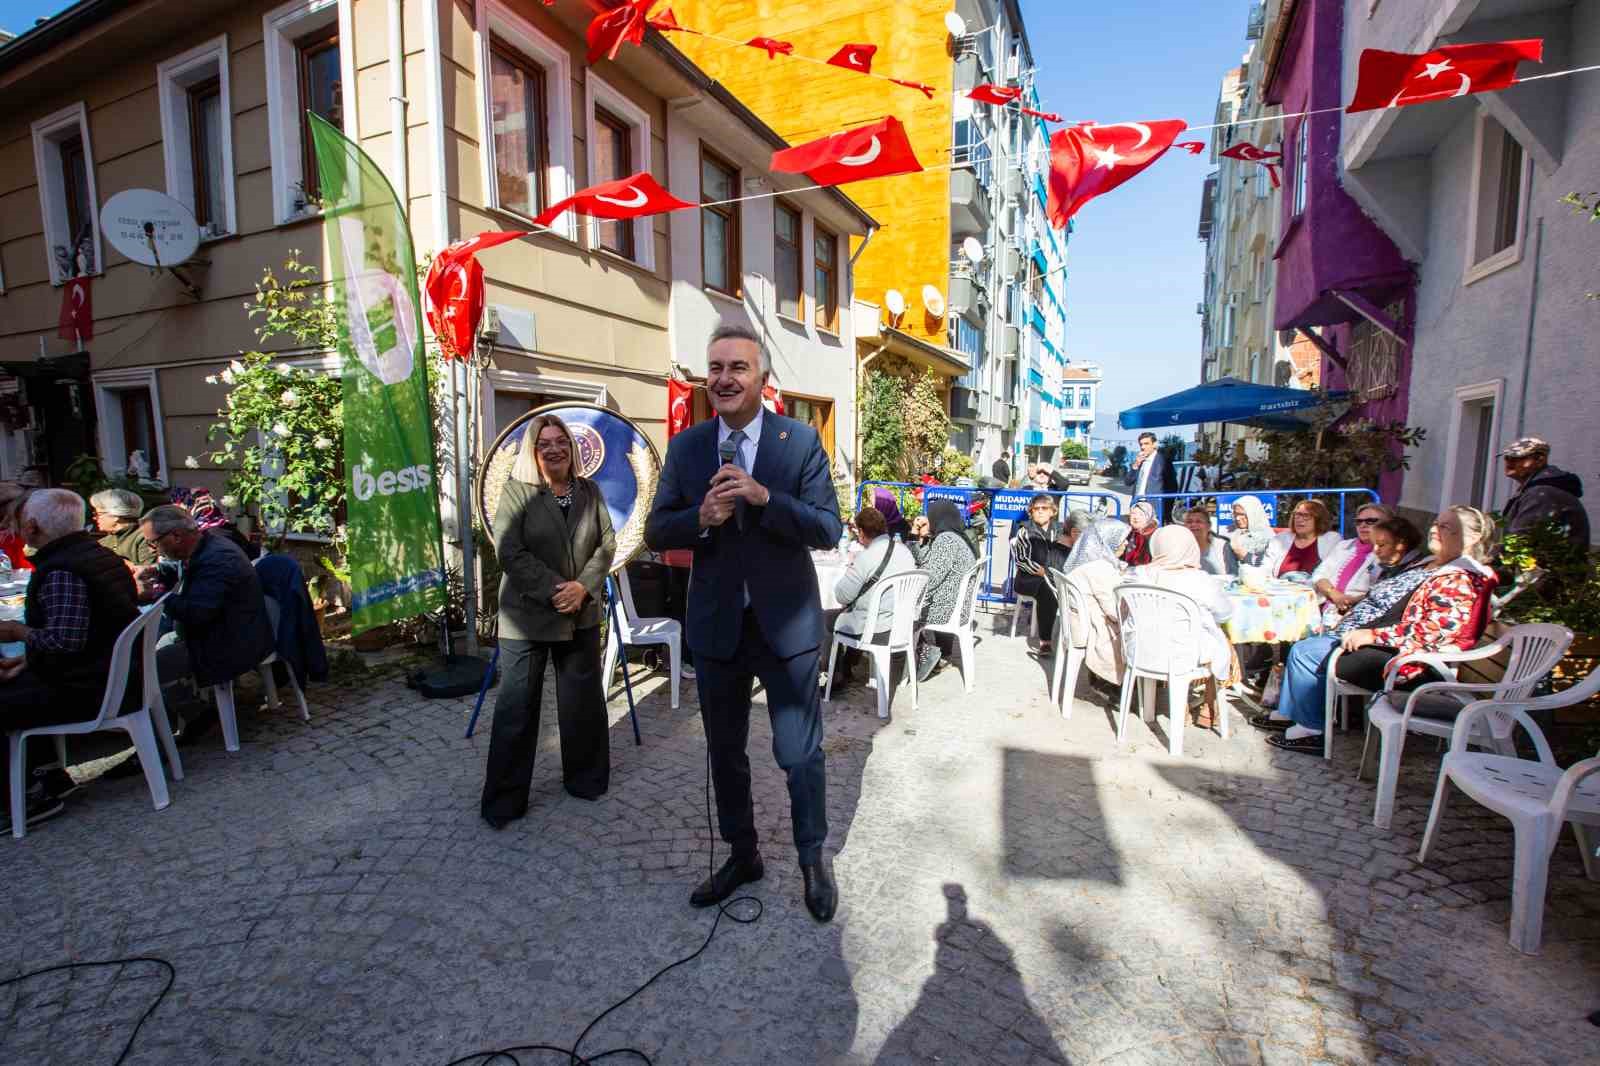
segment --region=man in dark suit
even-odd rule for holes
[[[670,444],[644,537],[653,550],[691,549],[694,556],[687,602],[686,637],[696,665],[698,690],[716,794],[720,833],[733,851],[726,863],[690,895],[693,906],[711,906],[729,897],[741,884],[762,878],[764,871],[755,828],[747,744],[753,680],[759,677],[767,697],[776,761],[787,773],[793,829],[808,910],[823,923],[836,911],[837,890],[822,847],[826,838],[825,777],[818,671],[824,624],[817,581],[808,551],[836,546],[843,531],[828,460],[815,429],[763,409],[761,395],[771,364],[758,336],[747,327],[723,325],[714,332],[708,346],[707,392],[718,417],[680,432]]]
[[[1126,478],[1126,484],[1132,488],[1133,502],[1137,502],[1140,497],[1156,494],[1168,494],[1177,492],[1176,472],[1171,462],[1159,449],[1157,438],[1153,433],[1146,431],[1138,437],[1139,451]],[[1156,511],[1157,521],[1165,525],[1172,499],[1150,500]]]

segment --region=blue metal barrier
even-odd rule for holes
[[[1287,527],[1287,511],[1281,511],[1281,520],[1278,497],[1291,497],[1295,503],[1304,498],[1336,498],[1337,506],[1335,514],[1340,535],[1347,538],[1354,535],[1349,529],[1349,522],[1362,505],[1381,503],[1377,491],[1366,488],[1292,488],[1280,489],[1240,490],[1135,495],[1131,502],[1172,500],[1177,504],[1169,513],[1169,521],[1181,522],[1181,512],[1189,507],[1206,505],[1207,501],[1214,501],[1209,508],[1214,511],[1219,531],[1226,532],[1232,525],[1231,502],[1243,496],[1254,496],[1262,502],[1275,526]],[[1349,506],[1352,497],[1356,497],[1354,510]]]
[[[902,513],[906,512],[908,503],[921,497],[916,506],[919,513],[925,513],[927,503],[941,499],[953,501],[965,512],[975,498],[987,500],[980,512],[985,526],[982,553],[987,560],[978,600],[989,603],[1015,603],[1012,585],[1014,574],[1008,550],[999,581],[996,581],[996,522],[1026,521],[1028,502],[1038,494],[1057,498],[1061,513],[1074,508],[1085,509],[1098,516],[1123,517],[1123,497],[1115,493],[1095,490],[1042,491],[1032,488],[1000,489],[876,481],[868,481],[857,486],[854,497],[858,508],[872,504],[875,488],[885,488],[892,492]],[[975,525],[974,516],[968,514],[967,525]]]

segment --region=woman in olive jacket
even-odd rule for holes
[[[616,548],[609,511],[596,483],[576,475],[577,447],[567,425],[555,415],[540,415],[525,430],[520,453],[501,494],[493,525],[494,544],[503,572],[499,603],[499,643],[502,678],[494,715],[481,806],[483,820],[498,830],[526,813],[539,734],[545,667],[554,661],[563,784],[570,794],[591,801],[607,792],[609,781],[608,723],[601,671],[603,613],[599,602]]]

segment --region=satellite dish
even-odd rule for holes
[[[955,11],[950,11],[944,17],[944,24],[951,35],[958,37],[964,36],[968,29],[964,18]]]
[[[978,267],[983,261],[986,254],[982,242],[975,237],[969,235],[962,243],[963,252],[971,264]]]
[[[922,290],[922,297],[925,309],[929,315],[940,318],[944,316],[946,309],[946,303],[943,295],[937,287],[931,284],[926,284]]]
[[[160,192],[146,189],[128,189],[113,195],[100,210],[100,226],[105,236],[115,249],[130,260],[147,266],[169,268],[181,265],[194,256],[199,244],[200,232],[192,213],[184,204]]]
[[[904,296],[898,289],[889,289],[885,294],[885,303],[893,318],[899,318],[906,311],[906,301]]]

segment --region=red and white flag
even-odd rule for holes
[[[668,376],[668,401],[667,434],[669,439],[689,426],[693,420],[693,387],[675,373]]]
[[[494,231],[479,234],[448,246],[437,254],[431,263],[424,287],[428,300],[427,319],[439,341],[443,357],[468,360],[474,352],[484,305],[483,267],[476,259],[476,252],[528,235],[525,231]]]
[[[1023,90],[1019,87],[1008,87],[985,83],[977,85],[967,94],[970,99],[980,102],[998,106],[1002,106],[1020,99]]]
[[[926,98],[932,100],[935,90],[932,86],[919,82],[894,78],[888,79],[895,84],[914,89],[923,93]]]
[[[1515,83],[1517,65],[1523,61],[1542,61],[1543,39],[1525,39],[1487,43],[1448,45],[1420,55],[1365,49],[1359,58],[1357,86],[1352,100],[1346,109],[1348,113],[1396,107],[1504,89]]]
[[[902,124],[891,115],[875,122],[774,153],[770,164],[772,171],[804,174],[818,185],[835,185],[862,180],[921,171],[922,167],[916,157]]]
[[[1281,151],[1265,149],[1257,146],[1250,142],[1239,142],[1220,152],[1219,156],[1246,162],[1258,162],[1275,161],[1281,159]]]
[[[641,44],[647,23],[649,9],[659,0],[626,0],[620,6],[599,13],[590,22],[586,31],[588,65],[593,65],[602,57],[614,60],[623,43]]]
[[[702,35],[700,31],[687,28],[678,23],[674,11],[669,7],[656,16],[651,16],[646,20],[649,26],[661,32],[679,32],[697,35]]]
[[[794,47],[792,43],[778,40],[770,37],[761,36],[750,39],[746,44],[750,47],[763,49],[767,52],[769,60],[775,58],[777,54],[792,55],[794,51]]]
[[[775,386],[768,384],[762,389],[762,399],[767,408],[780,415],[786,414],[780,391]]]
[[[68,279],[62,288],[62,302],[58,323],[58,336],[65,340],[87,341],[93,339],[94,333],[92,306],[91,277],[86,276]]]
[[[845,44],[827,62],[831,65],[837,66],[860,73],[870,73],[877,46],[872,44]]]
[[[1048,123],[1058,124],[1064,121],[1060,113],[1038,111],[1027,107],[1021,107],[1020,110],[1023,114],[1037,118]]]
[[[1147,123],[1131,122],[1104,124],[1084,123],[1055,132],[1051,138],[1051,166],[1048,185],[1047,214],[1054,228],[1064,228],[1076,212],[1088,201],[1117,187],[1134,177],[1167,151],[1187,124],[1181,120],[1161,120]]]
[[[614,220],[628,219],[676,210],[695,206],[675,197],[666,190],[647,172],[640,172],[629,177],[599,184],[582,190],[552,205],[534,219],[535,224],[547,226],[568,209],[585,216]]]

